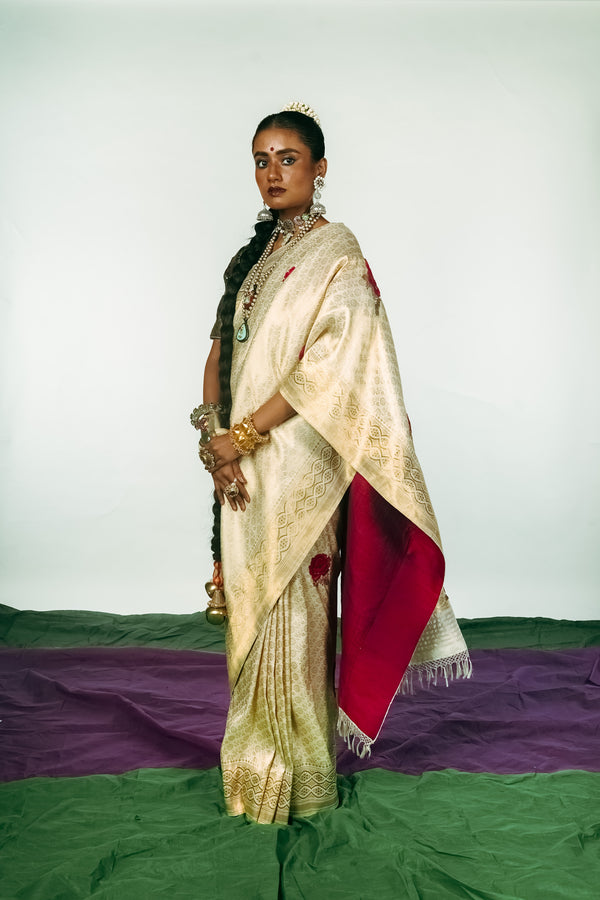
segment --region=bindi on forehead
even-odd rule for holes
[[[274,151],[274,147],[272,145],[270,148],[271,153],[272,152]]]

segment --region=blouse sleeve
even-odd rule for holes
[[[219,313],[220,305],[219,306],[217,313],[216,319],[210,333],[210,340],[220,340],[221,334],[221,318]]]

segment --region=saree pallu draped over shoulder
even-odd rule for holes
[[[396,692],[411,690],[414,677],[428,682],[471,674],[468,653],[443,587],[444,563],[437,523],[412,441],[389,324],[374,281],[353,234],[343,224],[328,224],[312,231],[296,245],[276,251],[271,258],[272,270],[251,313],[249,341],[235,344],[232,365],[232,422],[254,411],[279,390],[298,414],[271,431],[271,441],[241,462],[252,501],[243,514],[223,507],[222,528],[223,567],[228,610],[227,654],[232,700],[222,753],[225,798],[230,814],[245,812],[258,821],[286,821],[290,812],[305,815],[337,804],[332,726],[337,712],[333,698],[333,658],[340,502],[348,492],[347,514],[342,541],[342,653],[338,699],[338,730],[360,756],[369,753]],[[239,296],[233,334],[243,321]]]

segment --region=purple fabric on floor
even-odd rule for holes
[[[122,772],[141,767],[182,767],[205,768],[218,765],[229,695],[224,656],[213,653],[142,648],[0,650],[0,676],[3,687],[0,716],[0,780],[10,780],[39,775],[79,775]],[[475,678],[396,699],[370,759],[360,761],[348,750],[340,751],[339,771],[346,773],[376,766],[412,774],[443,768],[504,774],[569,769],[600,771],[600,689],[590,678],[598,666],[598,647],[557,651],[529,650],[473,650]]]
[[[501,774],[515,774],[527,772],[552,772],[567,769],[600,771],[600,689],[588,680],[600,658],[600,647],[558,651],[513,649],[471,651],[475,673],[470,681],[454,681],[450,685],[420,691],[412,697],[396,698],[369,760],[358,760],[347,748],[338,758],[338,770],[344,774],[373,766],[414,774],[448,767],[469,772],[491,772]]]
[[[0,704],[0,781],[40,775],[66,776],[99,773],[116,774],[136,768],[161,767],[208,768],[218,764],[229,694],[224,656],[216,653],[142,648],[81,648],[69,649],[0,651],[0,683],[4,685]]]

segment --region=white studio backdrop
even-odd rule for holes
[[[330,218],[353,228],[379,283],[393,328],[417,448],[440,523],[447,560],[447,586],[458,616],[525,615],[588,619],[598,616],[599,384],[600,193],[599,162],[600,6],[593,2],[350,2],[258,3],[26,2],[0,2],[0,286],[2,542],[0,601],[21,609],[79,608],[121,612],[188,612],[205,607],[204,582],[210,575],[210,481],[199,462],[188,412],[201,400],[203,367],[225,264],[249,236],[260,201],[253,179],[249,140],[259,119],[294,98],[308,101],[322,116],[330,167],[324,197]]]

